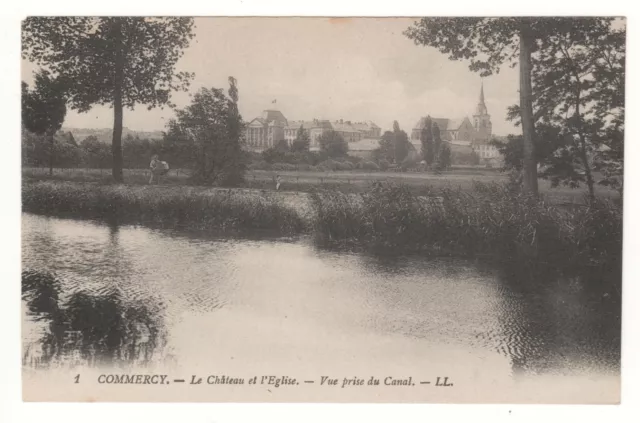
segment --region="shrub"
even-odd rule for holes
[[[298,166],[294,165],[295,164],[283,163],[273,163],[275,164],[271,165],[271,170],[278,171],[294,171],[298,170]]]
[[[336,165],[336,170],[345,171],[353,170],[354,168],[353,164],[350,162],[346,161],[344,162],[338,162]]]
[[[376,171],[381,169],[382,168],[375,163],[376,162],[369,161],[365,161],[360,164],[362,169],[365,170],[369,170]]]
[[[249,170],[271,170],[271,166],[265,161],[257,161],[259,162],[254,162],[249,164],[248,167]]]

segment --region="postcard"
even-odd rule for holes
[[[24,402],[220,402],[616,404],[620,403],[626,24],[624,17],[422,17],[398,18],[256,17],[30,17],[22,22],[22,229],[22,360]]]

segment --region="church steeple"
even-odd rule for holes
[[[481,89],[478,104],[476,108],[476,115],[484,115],[488,114],[487,108],[485,102],[483,85],[483,81],[481,81]]]
[[[474,116],[474,128],[476,132],[476,139],[481,140],[488,140],[492,132],[492,126],[490,118],[485,102],[484,92],[483,81],[481,81],[481,87],[480,94],[478,102]]]

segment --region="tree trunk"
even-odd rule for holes
[[[53,174],[54,152],[54,134],[48,134],[50,146],[49,163],[49,175],[52,176]]]
[[[586,177],[589,194],[589,198],[590,202],[594,202],[595,200],[594,181],[589,162],[588,156],[586,150],[586,146],[585,144],[586,142],[583,138],[581,141],[581,157],[585,171],[585,175]]]
[[[525,192],[537,196],[538,194],[538,187],[537,164],[535,153],[535,135],[532,103],[531,62],[531,41],[529,23],[523,22],[520,29],[520,109],[523,134],[524,147],[523,168],[523,180]]]
[[[115,182],[123,183],[123,167],[122,144],[123,114],[123,107],[122,96],[124,72],[124,64],[122,34],[121,22],[118,20],[114,27],[116,43],[114,43],[115,53],[115,63],[113,100],[114,112],[114,122],[112,144],[112,153],[113,157],[112,170],[112,174]]]

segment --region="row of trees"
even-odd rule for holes
[[[436,123],[432,123],[431,117],[427,117],[425,126],[422,131],[420,136],[421,144],[421,150],[419,156],[415,156],[411,154],[413,147],[406,132],[400,129],[398,122],[394,121],[392,131],[386,131],[382,136],[380,142],[380,147],[374,152],[374,156],[377,161],[384,160],[400,165],[408,165],[410,161],[412,166],[417,164],[413,162],[424,161],[428,169],[433,169],[438,171],[448,169],[451,165],[452,157],[451,150],[447,144],[442,142],[440,131]]]
[[[236,185],[242,182],[247,161],[242,150],[242,136],[244,129],[244,124],[238,110],[238,88],[236,78],[230,77],[228,95],[221,89],[213,88],[204,88],[194,95],[192,103],[183,109],[176,110],[176,118],[171,120],[163,138],[159,140],[152,140],[129,136],[124,141],[119,161],[119,166],[124,165],[128,168],[148,168],[151,155],[159,154],[171,163],[173,167],[187,168],[192,170],[192,179],[196,183],[227,185]],[[41,166],[47,162],[49,166],[66,167],[77,167],[81,166],[98,168],[113,167],[113,150],[111,145],[101,142],[94,136],[90,136],[77,144],[71,133],[54,135],[51,131],[61,126],[62,118],[54,125],[50,124],[51,119],[45,120],[46,131],[35,132],[32,128],[39,129],[39,120],[28,116],[29,109],[23,109],[25,127],[23,133],[23,155],[26,165]]]
[[[23,166],[39,167],[74,168],[80,167],[105,169],[112,167],[112,152],[111,145],[101,141],[93,135],[85,138],[78,143],[70,132],[64,133],[59,132],[52,137],[36,134],[24,128],[22,135],[22,150]],[[161,139],[148,139],[128,135],[123,141],[123,163],[125,168],[132,169],[145,169],[149,167],[150,157],[154,154],[158,154],[170,161],[172,167],[183,168],[191,166],[190,160],[180,157],[188,151],[179,148],[167,138]]]
[[[436,48],[453,60],[469,60],[471,70],[486,76],[497,73],[503,65],[519,66],[519,84],[520,102],[509,110],[508,116],[522,126],[521,145],[521,165],[524,190],[534,195],[538,194],[538,165],[543,159],[546,171],[542,176],[552,178],[559,183],[575,185],[584,182],[588,187],[590,197],[594,198],[595,170],[602,175],[598,183],[621,188],[623,173],[624,105],[626,38],[624,23],[613,18],[571,18],[567,17],[553,18],[502,17],[496,18],[423,18],[405,31],[405,35],[417,44]],[[548,151],[538,152],[544,145],[548,145]]]

